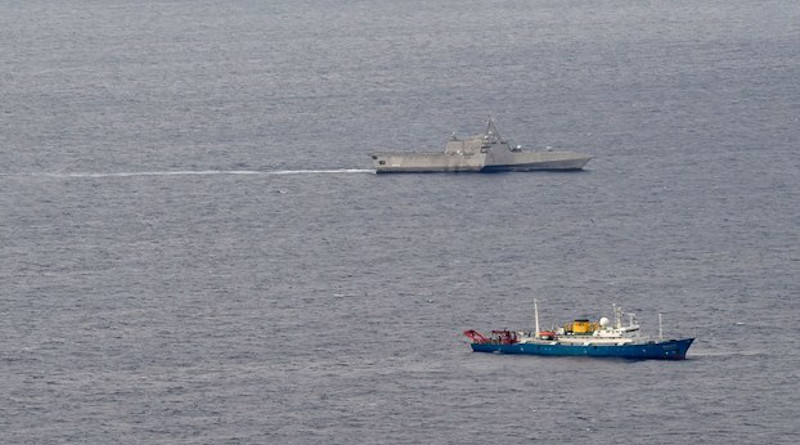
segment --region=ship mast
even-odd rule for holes
[[[494,121],[493,117],[489,114],[487,121],[487,128],[484,134],[484,142],[492,143],[497,142],[502,142],[502,137],[496,127]]]
[[[539,314],[538,307],[538,300],[534,298],[535,321],[535,336],[538,338],[540,335]]]

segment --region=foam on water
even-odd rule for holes
[[[0,174],[0,176],[13,177],[40,177],[63,178],[117,178],[159,176],[203,176],[226,175],[257,175],[261,176],[280,175],[339,174],[352,174],[375,173],[375,170],[369,169],[315,169],[313,170],[286,170],[264,171],[238,170],[214,170],[194,171],[190,170],[168,171],[114,172],[110,173],[94,172],[50,173]]]

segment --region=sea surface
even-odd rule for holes
[[[800,27],[800,3],[792,0],[486,0],[273,0],[64,0],[0,1],[0,438],[2,444],[559,444],[590,443],[673,444],[796,443],[800,432]],[[611,314],[612,303],[637,314],[646,332],[656,335],[660,311],[666,337],[697,336],[685,362],[525,357],[470,353],[463,329],[532,328],[534,298],[539,300],[543,325]],[[375,175],[368,154],[377,150],[440,151],[453,131],[462,136],[481,132],[490,113],[505,136],[527,148],[579,150],[595,156],[582,173],[543,173]]]

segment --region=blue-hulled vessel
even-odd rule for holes
[[[661,326],[661,317],[659,313],[659,335],[656,340],[640,334],[640,328],[632,313],[626,326],[622,324],[623,313],[621,309],[615,306],[613,325],[607,317],[601,317],[596,323],[586,319],[574,320],[555,330],[543,331],[539,330],[538,302],[534,302],[535,312],[535,331],[494,330],[488,337],[475,330],[464,331],[470,342],[473,351],[512,354],[520,354],[550,356],[573,356],[610,357],[634,359],[654,359],[683,360],[695,338],[669,339],[664,341]]]

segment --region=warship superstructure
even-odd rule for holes
[[[581,170],[592,157],[585,154],[566,151],[546,151],[524,150],[519,145],[514,146],[501,136],[494,123],[494,119],[490,116],[484,133],[462,139],[457,138],[454,134],[447,142],[443,153],[383,152],[371,153],[377,173],[461,172],[537,171],[542,170]]]

